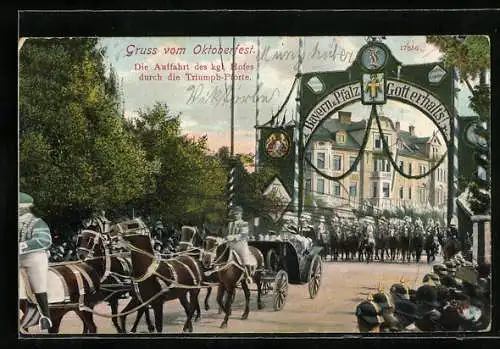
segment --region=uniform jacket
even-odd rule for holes
[[[249,228],[248,223],[242,220],[237,221],[229,222],[228,227],[227,236],[229,239],[233,238],[247,238],[249,233]]]
[[[38,218],[31,213],[27,213],[19,217],[18,231],[19,239],[19,251],[20,255],[40,251],[45,251],[49,249],[52,243],[52,240],[49,228],[45,222],[42,219]]]

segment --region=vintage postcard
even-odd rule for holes
[[[490,37],[477,35],[367,36],[248,37],[152,37],[20,38],[19,43],[19,330],[22,336],[45,333],[74,335],[157,333],[326,333],[484,331],[491,327],[490,158]]]

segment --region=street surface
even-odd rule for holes
[[[224,314],[217,314],[216,291],[215,287],[209,300],[211,308],[207,313],[203,308],[203,300],[207,291],[200,291],[200,302],[202,313],[200,321],[193,323],[195,333],[279,333],[308,332],[312,333],[343,332],[357,332],[354,313],[356,305],[370,294],[376,292],[380,282],[381,286],[388,290],[392,284],[398,282],[403,276],[411,287],[419,286],[424,275],[432,269],[430,265],[423,262],[419,264],[379,263],[324,262],[322,283],[316,299],[310,299],[307,285],[289,285],[289,292],[285,306],[280,312],[274,312],[272,305],[272,294],[262,297],[267,306],[261,310],[257,310],[256,293],[252,291],[249,316],[247,320],[240,320],[244,307],[244,295],[242,290],[238,289],[227,329],[219,329]],[[178,300],[169,302],[164,305],[163,333],[182,333],[182,328],[186,317],[183,309]],[[70,311],[62,320],[60,334],[81,334],[82,323],[74,313]],[[116,332],[109,318],[93,316],[100,334],[115,334]],[[99,312],[111,313],[108,305],[101,304],[94,309]],[[138,327],[138,333],[148,333],[144,317]],[[130,330],[136,315],[131,313],[127,318],[127,330]],[[120,310],[125,306],[128,300],[121,300]],[[38,333],[38,328],[31,328],[30,333]],[[150,311],[152,321],[154,321],[153,312]]]

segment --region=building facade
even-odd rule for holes
[[[369,129],[368,139],[361,160],[351,174],[337,182],[323,177],[309,166],[305,169],[305,195],[311,197],[314,202],[325,201],[335,206],[349,202],[354,208],[367,201],[379,209],[386,209],[396,206],[435,208],[447,208],[447,163],[446,158],[438,168],[429,175],[419,179],[407,179],[395,171],[384,151],[377,124],[374,119],[369,126],[366,119],[355,123],[351,119],[351,113],[339,111],[337,116],[326,120],[313,135],[306,155],[317,169],[330,176],[340,176],[350,169],[361,150],[366,129]],[[414,126],[410,126],[408,131],[401,130],[399,122],[393,122],[388,116],[380,116],[381,124],[384,136],[394,159],[400,170],[407,175],[418,175],[426,173],[436,164],[446,151],[446,147],[436,133],[429,137],[418,137]]]

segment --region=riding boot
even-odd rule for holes
[[[40,313],[41,311],[41,317],[39,321],[40,330],[44,331],[48,330],[52,327],[52,323],[50,319],[47,293],[45,292],[43,293],[36,293],[35,295],[39,308]]]

